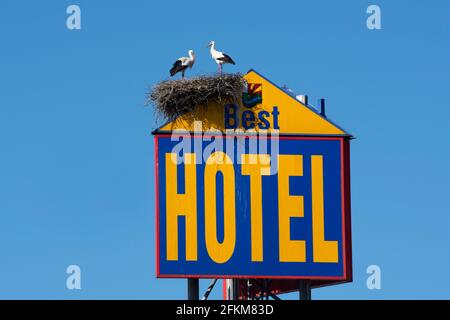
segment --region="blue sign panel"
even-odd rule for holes
[[[157,221],[157,277],[196,277],[301,278],[331,280],[344,280],[347,274],[346,225],[344,186],[345,182],[343,138],[317,138],[281,137],[261,139],[235,136],[230,137],[180,136],[157,135],[155,139],[156,147]]]

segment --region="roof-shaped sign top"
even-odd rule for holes
[[[251,69],[245,76],[248,86],[243,93],[242,100],[234,103],[212,103],[206,106],[198,106],[191,112],[180,116],[176,119],[165,124],[153,133],[168,133],[184,131],[191,133],[201,131],[217,131],[234,130],[238,133],[247,133],[263,131],[270,133],[277,133],[281,135],[314,136],[342,136],[351,137],[351,135],[310,106],[303,103],[269,80],[255,71]]]

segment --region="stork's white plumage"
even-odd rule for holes
[[[218,64],[219,72],[220,73],[222,73],[222,65],[225,64],[231,64],[235,65],[235,63],[232,58],[228,55],[215,49],[215,41],[211,41],[208,45],[209,48],[210,46],[210,52],[213,60]]]
[[[189,53],[189,57],[180,57],[173,65],[170,71],[170,76],[174,76],[176,74],[180,72],[182,73],[182,79],[184,79],[186,69],[188,68],[192,68],[195,62],[195,54],[193,50],[189,50],[188,55]]]

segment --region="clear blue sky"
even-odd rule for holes
[[[211,73],[217,70],[204,45],[212,39],[238,62],[225,70],[232,72],[255,69],[279,85],[286,85],[300,93],[307,93],[313,101],[321,96],[328,99],[328,116],[358,137],[352,144],[352,196],[354,263],[354,283],[315,290],[313,296],[318,299],[450,298],[449,182],[450,178],[450,93],[450,4],[447,0],[423,1],[263,1],[259,2],[231,1],[100,1],[1,0],[0,8],[0,298],[185,298],[185,280],[159,280],[155,279],[153,143],[150,132],[158,125],[153,110],[143,106],[145,93],[149,85],[166,78],[171,63],[190,48],[196,50],[199,60],[191,74]],[[82,12],[82,31],[69,31],[66,27],[66,7],[71,4],[80,4]],[[371,31],[366,28],[366,9],[369,4],[379,4],[382,10],[382,31]],[[82,268],[82,291],[66,290],[66,266],[76,264]],[[366,288],[366,268],[373,263],[382,268],[382,290],[371,291]]]

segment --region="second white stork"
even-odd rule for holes
[[[218,64],[219,72],[220,73],[222,73],[222,68],[223,64],[231,64],[235,65],[235,63],[232,58],[228,55],[215,49],[215,41],[211,41],[208,45],[209,48],[210,46],[210,52],[213,59]]]
[[[170,76],[172,77],[176,74],[180,72],[182,73],[182,79],[184,79],[186,69],[191,68],[192,68],[195,62],[195,55],[193,50],[189,50],[188,55],[189,53],[189,57],[181,57],[175,62],[170,70]]]

